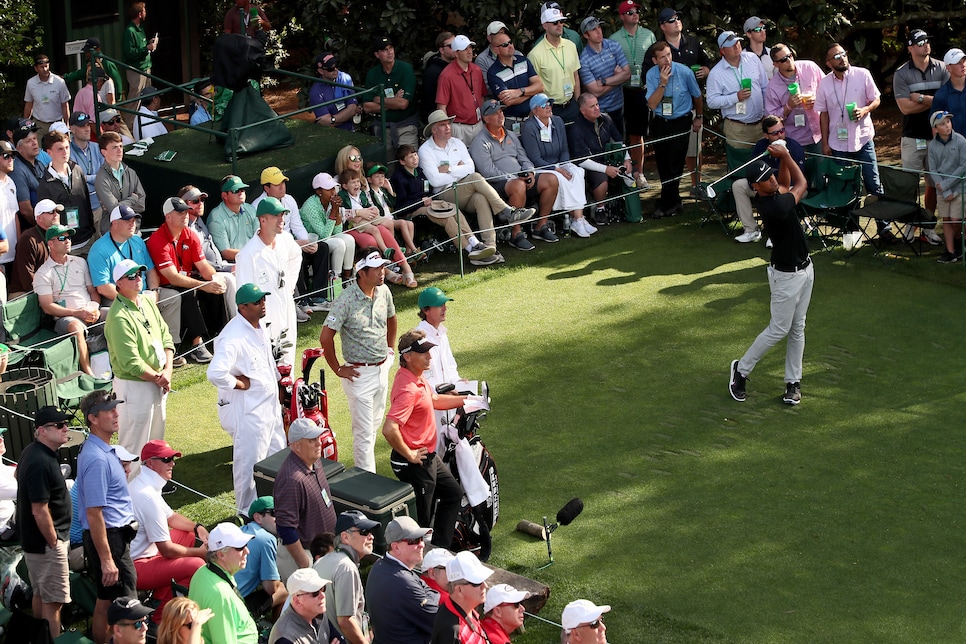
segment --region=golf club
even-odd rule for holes
[[[713,187],[716,184],[734,175],[750,165],[759,161],[770,154],[766,151],[755,157],[719,178],[712,182],[705,185],[699,184],[697,188],[699,192],[703,193],[703,198],[710,200],[716,198],[717,194]]]
[[[534,618],[546,623],[557,627],[563,629],[562,624],[547,619],[534,614],[527,611],[523,611],[526,616]]]

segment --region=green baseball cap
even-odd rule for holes
[[[428,307],[442,306],[449,301],[454,301],[453,298],[448,298],[442,290],[436,287],[430,287],[423,290],[418,297],[418,308],[422,309]]]
[[[288,211],[277,198],[271,197],[264,197],[258,204],[256,212],[256,216],[269,215],[277,216],[287,213]]]
[[[264,514],[267,509],[274,509],[274,501],[272,496],[262,496],[253,501],[249,508],[248,516],[251,518],[257,513]]]
[[[257,286],[251,283],[246,283],[237,289],[235,299],[237,305],[248,304],[257,302],[265,297],[268,293],[263,291]]]
[[[62,235],[66,235],[70,236],[75,234],[76,230],[59,224],[55,224],[48,228],[45,234],[45,241],[48,241],[55,237]]]
[[[232,175],[228,175],[220,188],[222,192],[233,192],[242,188],[247,188],[250,186],[243,182],[238,176]]]

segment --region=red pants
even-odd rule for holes
[[[402,268],[403,272],[409,272],[405,264],[406,260],[392,232],[387,227],[377,225],[373,227],[379,231],[386,246],[394,250],[393,261],[397,263]],[[356,240],[357,249],[368,247],[377,247],[376,240],[372,234],[351,229],[346,232]]]
[[[152,620],[159,624],[164,607],[173,597],[171,585],[172,580],[181,585],[188,587],[191,578],[198,569],[205,565],[205,561],[198,557],[181,557],[173,559],[166,558],[159,554],[153,557],[134,560],[134,566],[137,573],[137,590],[153,590],[153,596],[161,603],[152,616]],[[187,547],[193,547],[195,543],[195,536],[192,532],[188,532],[176,529],[170,529],[171,541]]]

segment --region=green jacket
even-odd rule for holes
[[[142,26],[134,24],[132,21],[126,28],[123,40],[123,59],[125,63],[134,67],[143,72],[150,70],[151,66],[151,54],[147,48],[148,39]]]

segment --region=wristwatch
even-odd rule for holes
[[[336,124],[336,118],[333,114],[330,118],[331,119],[330,122],[333,126],[334,125]]]
[[[924,102],[924,95],[921,93],[920,92],[917,101],[920,104]]]

